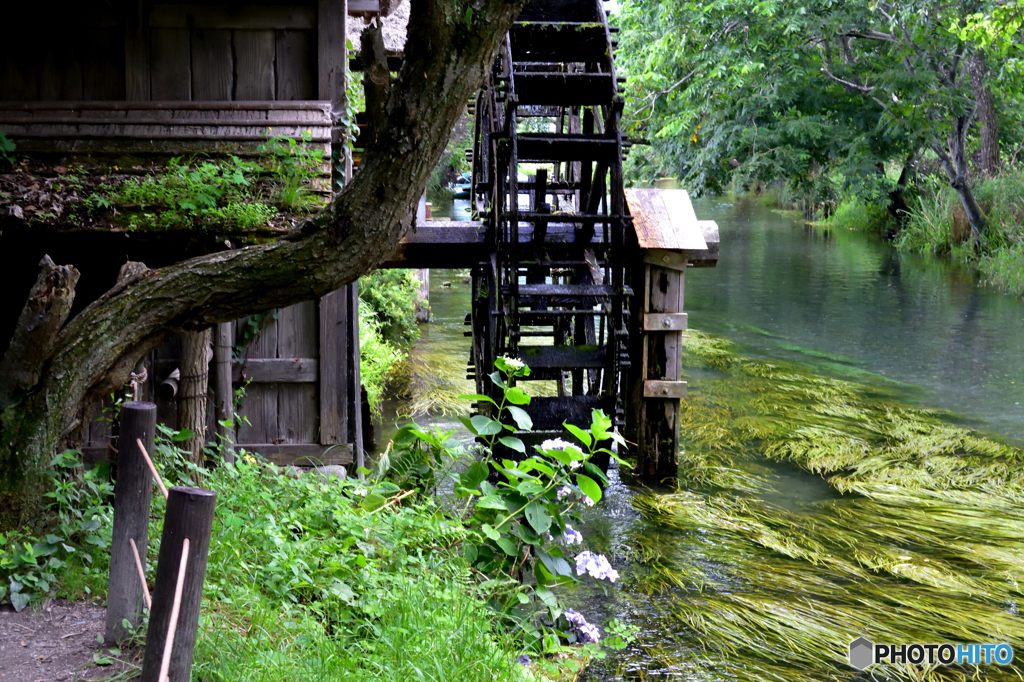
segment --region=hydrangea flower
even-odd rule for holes
[[[560,500],[573,495],[573,490],[568,486],[561,486],[557,491],[557,499]]]
[[[619,573],[612,567],[607,558],[602,555],[595,554],[589,551],[582,551],[576,558],[576,563],[577,575],[581,576],[586,573],[599,580],[606,579],[613,583],[618,579]]]
[[[582,535],[580,532],[574,529],[567,523],[565,526],[565,530],[562,535],[562,539],[566,545],[572,545],[576,544],[581,545],[583,540]]]
[[[588,507],[593,507],[595,503],[593,499],[585,495],[581,495],[583,504]]]
[[[566,619],[570,624],[582,643],[598,643],[600,637],[596,626],[587,622],[584,616],[578,612],[572,609],[567,609],[562,613]]]
[[[560,450],[564,451],[567,447],[575,447],[570,443],[560,438],[556,438],[554,439],[548,439],[542,442],[541,449],[546,450]]]
[[[527,655],[524,654],[516,657],[516,662],[523,666],[529,666],[532,662],[531,658]]]
[[[569,465],[570,469],[575,470],[579,468],[582,464],[582,462],[578,460],[573,460],[568,463],[570,464]]]

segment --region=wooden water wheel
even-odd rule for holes
[[[624,145],[619,123],[624,105],[613,61],[614,35],[599,0],[536,0],[527,6],[506,37],[488,80],[475,102],[475,135],[472,176],[475,206],[487,233],[490,260],[473,269],[472,347],[470,367],[480,393],[501,397],[488,377],[498,356],[520,358],[532,368],[531,380],[555,381],[558,396],[534,398],[528,409],[534,424],[533,434],[519,434],[528,445],[563,431],[563,421],[588,427],[592,408],[602,408],[621,428],[624,418],[630,290],[626,268],[632,230],[625,204],[622,171]]]

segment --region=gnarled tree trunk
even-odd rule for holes
[[[980,146],[978,161],[978,170],[983,175],[993,175],[998,171],[1000,163],[1000,144],[997,114],[991,89],[988,85],[988,72],[984,53],[980,49],[973,54],[969,68],[970,80],[975,99],[979,126]]]
[[[526,0],[412,0],[404,66],[382,105],[385,124],[365,151],[361,169],[324,212],[305,221],[289,236],[273,242],[188,260],[118,285],[82,311],[48,341],[50,348],[35,386],[17,388],[0,412],[0,531],[34,521],[43,502],[45,472],[54,451],[79,422],[82,406],[124,383],[137,360],[181,329],[203,330],[217,323],[319,297],[352,281],[388,257],[412,223],[416,204],[447,142],[447,134],[491,67],[496,49]],[[382,120],[371,111],[370,120]]]
[[[986,221],[970,187],[968,162],[966,150],[966,134],[970,121],[970,116],[957,116],[953,121],[953,128],[947,140],[948,147],[944,148],[939,142],[931,146],[936,153],[951,185],[957,192],[970,225],[975,248],[979,250],[986,227]]]

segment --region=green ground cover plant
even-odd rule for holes
[[[530,370],[515,360],[502,360],[492,377],[506,395],[491,417],[478,416],[464,420],[481,445],[466,448],[449,433],[405,425],[386,456],[361,478],[338,479],[276,467],[240,450],[235,464],[224,464],[220,448],[207,449],[209,468],[198,467],[178,445],[191,434],[159,426],[153,458],[167,485],[202,485],[218,494],[194,672],[196,680],[502,680],[557,679],[589,656],[602,655],[599,629],[581,614],[560,606],[554,589],[585,576],[612,581],[618,576],[605,558],[582,549],[582,537],[570,526],[574,506],[600,501],[604,474],[588,460],[616,435],[608,418],[596,411],[590,430],[567,427],[574,441],[548,440],[530,456],[513,431],[531,426],[522,408],[531,398],[513,383]],[[4,537],[0,576],[8,589],[3,596],[20,608],[45,595],[101,596],[105,589],[112,510],[108,468],[83,469],[75,451],[55,459],[54,532],[42,538]],[[147,560],[149,581],[154,579],[166,502],[154,493]],[[621,648],[634,635],[630,629],[614,624],[603,645]],[[493,457],[498,443],[523,456],[521,462]],[[576,575],[569,561],[575,553]]]

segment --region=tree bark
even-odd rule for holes
[[[991,90],[988,85],[988,72],[984,53],[979,49],[973,54],[969,67],[971,85],[975,98],[981,144],[978,161],[978,170],[982,175],[991,176],[998,172],[1000,164],[1000,146],[998,120]]]
[[[899,233],[910,213],[910,209],[907,203],[905,194],[906,190],[914,176],[914,169],[917,150],[913,150],[907,157],[903,166],[895,188],[889,194],[889,200],[888,211],[894,220],[894,227],[888,231],[887,238],[892,239]]]
[[[981,243],[986,230],[986,220],[973,194],[970,184],[968,163],[966,149],[966,134],[970,121],[970,116],[959,116],[953,119],[953,128],[947,140],[948,147],[944,148],[939,142],[932,147],[936,153],[951,185],[957,192],[971,228],[973,242],[976,250],[980,249]]]
[[[178,397],[178,429],[191,431],[194,435],[183,442],[183,448],[189,452],[190,461],[197,466],[203,466],[204,460],[202,451],[206,441],[207,402],[211,335],[210,329],[197,332],[187,332],[182,335],[182,346],[180,366],[180,381]]]
[[[216,323],[317,298],[355,280],[388,257],[412,223],[417,201],[446,145],[448,135],[437,132],[450,130],[490,69],[498,47],[526,0],[412,0],[404,65],[385,102],[386,126],[365,149],[361,169],[323,212],[303,222],[292,234],[277,241],[187,260],[114,287],[70,321],[58,334],[39,381],[17,405],[9,405],[0,416],[0,530],[36,522],[43,499],[45,470],[53,453],[76,423],[85,404],[124,383],[137,360],[181,329],[201,330]]]

